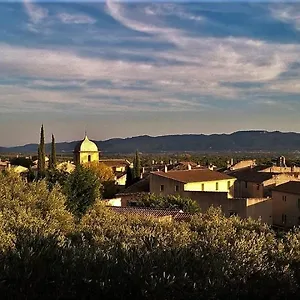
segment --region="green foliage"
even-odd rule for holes
[[[199,212],[200,209],[198,205],[195,201],[188,198],[182,198],[181,196],[177,195],[172,195],[164,196],[152,194],[144,194],[140,196],[136,202],[136,206],[141,207],[163,208],[176,209],[180,209],[184,211],[185,212],[190,212],[192,213]]]
[[[140,152],[136,151],[135,156],[133,162],[133,178],[134,180],[139,179],[140,179],[141,173],[141,163],[139,155],[139,153]]]
[[[126,179],[125,188],[126,188],[133,184],[133,172],[132,168],[129,167],[131,166],[127,166],[126,169]]]
[[[66,204],[69,200],[63,195],[58,185],[54,185],[50,191],[45,180],[27,184],[15,174],[0,174],[0,289],[3,299],[131,299],[135,300],[146,299],[168,300],[179,299],[205,300],[212,299],[298,299],[300,291],[300,231],[296,229],[278,237],[269,227],[251,219],[243,220],[237,217],[225,218],[220,209],[212,208],[205,213],[196,213],[190,222],[176,222],[168,220],[158,220],[152,217],[140,217],[129,214],[116,214],[99,199],[85,206],[86,213],[74,223],[74,217],[66,208]],[[82,168],[75,171],[79,173],[76,178],[66,180],[74,189],[88,179],[90,175],[86,175],[89,170]],[[77,192],[78,200],[89,195],[86,188],[82,193]],[[170,200],[181,205],[184,200]]]
[[[45,145],[44,128],[42,124],[40,134],[40,143],[38,149],[38,178],[44,178],[45,176]]]
[[[31,168],[29,167],[33,166],[33,162],[32,159],[24,157],[14,157],[10,159],[10,161],[11,165],[20,166],[26,167],[27,168]]]
[[[73,172],[69,175],[67,180],[64,186],[64,191],[68,198],[68,206],[70,210],[74,212],[74,214],[78,216],[82,216],[85,212],[95,201],[95,200],[101,196],[101,184],[95,172],[90,168],[86,168],[78,164]]]
[[[52,134],[51,151],[50,159],[49,164],[49,168],[53,170],[55,169],[57,164],[56,151],[55,138],[53,134]]]
[[[62,234],[62,236],[73,229],[73,215],[66,210],[66,197],[61,193],[59,188],[56,185],[50,192],[45,181],[31,183],[27,183],[21,179],[17,174],[9,174],[5,176],[0,174],[0,217],[1,229],[9,236],[11,236],[11,243],[13,243],[15,238],[19,231],[27,230],[29,232],[46,236],[53,234]],[[0,249],[5,246],[0,240]]]
[[[59,185],[63,188],[66,184],[67,180],[70,174],[62,170],[54,169],[49,169],[46,173],[46,180],[49,188],[51,189],[58,184]]]

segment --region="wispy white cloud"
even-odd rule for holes
[[[58,23],[67,24],[78,24],[82,25],[89,24],[96,24],[97,20],[85,14],[78,13],[74,14],[63,12],[59,12],[55,14],[51,15],[49,14],[49,10],[35,3],[30,2],[29,0],[24,0],[24,6],[30,20],[27,24],[27,29],[32,32],[37,33],[44,33],[48,34],[51,32],[51,28]]]
[[[62,23],[67,24],[95,24],[96,22],[97,21],[93,18],[87,15],[79,14],[60,13],[59,13],[58,12],[57,17]]]
[[[177,5],[176,4],[168,3],[161,3],[159,4],[155,3],[145,7],[145,12],[147,15],[162,16],[173,16],[177,17],[181,19],[194,21],[197,22],[202,22],[206,19],[202,16],[197,16],[192,14],[185,11]]]
[[[24,6],[29,16],[31,21],[33,24],[37,24],[41,22],[43,20],[48,17],[48,10],[42,7],[38,6],[27,0],[24,1]]]
[[[296,30],[300,30],[300,6],[296,4],[279,4],[275,5],[270,5],[270,10],[274,18],[283,22],[289,24],[293,25]]]
[[[92,56],[84,55],[75,48],[53,50],[15,46],[0,43],[0,76],[20,76],[29,78],[29,83],[25,86],[27,94],[38,92],[40,97],[45,89],[45,98],[55,98],[64,103],[68,103],[68,99],[73,99],[82,108],[117,109],[134,105],[135,109],[148,110],[166,109],[183,110],[206,110],[209,101],[249,101],[249,91],[234,84],[239,83],[265,83],[261,86],[250,90],[265,97],[273,93],[285,93],[290,88],[297,93],[297,85],[293,85],[293,78],[287,79],[285,88],[281,83],[280,76],[289,70],[290,66],[299,62],[300,45],[294,44],[269,43],[257,39],[225,37],[218,38],[212,37],[190,36],[188,32],[165,25],[159,16],[172,14],[184,19],[203,21],[201,16],[192,15],[173,5],[150,11],[145,10],[145,6],[137,12],[129,10],[120,3],[107,1],[107,12],[116,20],[129,29],[147,34],[147,41],[162,42],[168,41],[172,46],[168,51],[151,51],[146,48],[135,50],[115,49],[117,55],[109,59],[100,53]],[[80,24],[93,24],[94,20],[87,16],[78,14],[56,13],[55,18],[60,18],[60,22]],[[106,81],[110,83],[105,87],[90,86],[89,81]],[[124,54],[138,55],[139,59],[126,60]],[[76,91],[60,90],[64,87],[76,87]],[[145,63],[141,57],[147,58]],[[65,82],[60,82],[62,77]],[[119,100],[114,102],[113,98]]]

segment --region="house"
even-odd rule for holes
[[[256,160],[243,160],[235,164],[233,164],[233,160],[232,158],[230,163],[228,162],[229,163],[228,168],[233,171],[236,170],[247,168],[251,168],[255,166],[256,166]]]
[[[63,171],[70,174],[71,173],[75,170],[76,166],[72,163],[68,161],[67,162],[63,162],[59,163],[56,167],[57,170]]]
[[[271,196],[271,190],[276,186],[284,183],[290,181],[300,180],[297,174],[284,173],[259,172],[251,169],[242,170],[228,173],[228,174],[237,179],[234,186],[234,193],[235,197],[242,198],[263,198]]]
[[[119,186],[125,186],[126,182],[127,176],[126,172],[122,172],[116,171],[114,175],[115,175],[115,184]]]
[[[234,183],[236,179],[226,174],[214,171],[207,169],[200,169],[182,170],[168,171],[166,167],[165,171],[159,171],[150,173],[150,193],[165,195],[176,194],[183,195],[185,191],[219,192],[223,192],[227,193],[229,199],[234,197]]]
[[[103,159],[99,161],[110,167],[115,172],[126,172],[126,168],[132,165],[131,164],[127,159]]]
[[[220,207],[225,216],[229,217],[233,215],[236,215],[242,218],[251,218],[256,220],[260,219],[264,223],[272,225],[272,198],[228,198],[226,192],[201,192],[193,191],[189,192],[187,191],[182,194],[183,197],[192,199],[197,202],[202,212],[206,212],[210,207]]]
[[[294,226],[300,226],[300,181],[291,181],[277,186],[272,190],[273,212],[273,224],[280,227],[287,228],[291,228]]]
[[[149,174],[148,176],[142,179],[131,185],[124,190],[120,193],[119,193],[115,196],[121,198],[121,206],[124,207],[130,205],[136,201],[142,194],[148,194],[150,191],[150,186],[149,188],[150,183],[150,179]]]
[[[9,161],[1,161],[1,158],[0,161],[0,171],[2,171],[9,170],[11,167],[11,165]]]

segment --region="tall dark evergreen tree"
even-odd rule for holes
[[[141,173],[141,164],[140,160],[139,153],[140,152],[136,151],[133,163],[133,176],[134,180],[140,179]]]
[[[56,167],[57,162],[56,157],[56,151],[55,138],[53,134],[52,135],[51,151],[50,160],[50,167],[51,169],[55,169]]]
[[[42,124],[40,134],[40,143],[38,149],[38,176],[39,178],[43,178],[45,175],[45,143],[44,132],[44,128]]]
[[[130,187],[128,186],[132,185],[133,181],[133,171],[131,167],[129,166],[127,166],[126,171],[126,179],[125,188]]]

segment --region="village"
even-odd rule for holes
[[[128,184],[128,170],[132,173],[133,163],[126,159],[101,159],[100,149],[87,136],[75,146],[73,161],[58,162],[55,169],[68,173],[72,173],[78,164],[95,163],[103,164],[110,168],[114,176],[114,184],[117,188],[113,198],[103,199],[113,210],[119,213],[127,213],[179,220],[189,220],[192,214],[181,209],[171,208],[160,209],[151,207],[138,207],[137,202],[144,195],[152,194],[165,197],[172,195],[190,199],[197,203],[201,212],[205,212],[211,207],[219,207],[226,217],[237,216],[243,219],[250,218],[280,229],[289,229],[300,225],[300,167],[293,166],[287,167],[284,156],[279,157],[276,164],[271,166],[257,165],[255,159],[239,161],[235,163],[232,158],[228,163],[226,168],[218,168],[214,165],[202,166],[190,161],[163,161],[157,162],[153,160],[150,167],[139,166],[138,179]],[[11,165],[9,161],[0,161],[0,169],[12,171],[19,174],[26,180],[29,171],[27,167]],[[38,158],[31,169],[36,177],[38,174]],[[45,167],[49,168],[49,158],[45,155]]]

